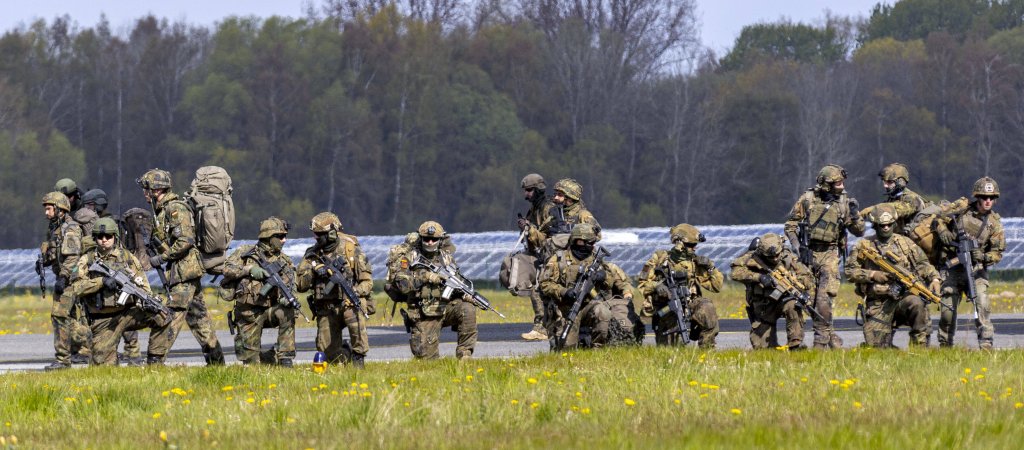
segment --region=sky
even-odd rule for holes
[[[211,25],[229,15],[255,15],[263,18],[272,15],[299,17],[304,16],[304,5],[308,0],[138,0],[0,0],[4,12],[0,20],[0,30],[8,30],[21,25],[26,25],[39,18],[50,20],[60,15],[67,14],[82,27],[90,27],[98,22],[101,15],[105,13],[114,30],[130,28],[134,20],[149,13],[175,21],[182,20],[194,24]],[[744,25],[762,22],[773,22],[783,18],[798,22],[818,24],[824,16],[824,11],[829,10],[837,15],[868,16],[873,5],[880,2],[890,3],[894,0],[697,0],[698,14],[701,18],[701,38],[704,44],[723,56],[731,46]],[[314,5],[322,2],[313,0]]]

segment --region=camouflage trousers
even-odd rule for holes
[[[70,364],[70,356],[75,353],[80,353],[84,355],[89,355],[89,328],[76,317],[81,309],[75,302],[70,293],[66,291],[59,296],[54,295],[51,311],[51,323],[53,330],[55,358],[56,362],[64,364]]]
[[[166,355],[170,348],[170,343],[166,336],[170,331],[170,321],[162,322],[157,315],[150,314],[138,308],[128,308],[115,315],[93,318],[91,323],[92,339],[92,365],[117,365],[117,347],[122,337],[134,332],[137,338],[137,330],[147,328],[151,329],[148,353],[158,355]]]
[[[534,312],[533,323],[533,331],[545,332],[545,310],[546,312],[545,304],[540,293],[539,288],[534,288],[530,293],[531,304]]]
[[[453,300],[447,304],[441,316],[424,316],[421,309],[417,307],[410,307],[407,311],[411,324],[410,346],[413,356],[418,359],[434,359],[439,358],[439,341],[442,328],[450,326],[456,331],[457,335],[456,357],[460,359],[472,357],[478,337],[477,317],[477,308],[469,302],[461,300]]]
[[[235,353],[238,360],[246,364],[255,364],[260,362],[262,332],[266,328],[278,328],[277,344],[275,348],[276,361],[291,360],[295,359],[295,309],[282,305],[275,305],[270,307],[236,303],[233,315],[237,332],[234,338]]]
[[[787,339],[787,348],[798,348],[802,345],[804,336],[804,318],[802,312],[797,306],[796,300],[790,299],[784,302],[770,299],[753,300],[746,310],[751,324],[750,341],[753,349],[762,349],[775,348],[779,346],[777,334],[777,321],[781,318],[785,318]]]
[[[548,315],[549,321],[548,334],[551,351],[558,351],[565,348],[587,347],[598,348],[609,345],[636,344],[642,339],[644,332],[643,324],[635,312],[632,301],[619,297],[603,300],[591,300],[581,307],[580,311],[573,323],[569,324],[567,320],[572,304],[568,302],[558,305],[553,302],[548,303]],[[566,325],[570,329],[563,343],[561,334]]]
[[[187,323],[192,333],[200,345],[208,364],[224,364],[225,360],[221,346],[215,333],[215,329],[204,301],[199,278],[189,281],[183,282],[173,286],[170,291],[170,298],[168,304],[173,313],[173,318],[170,326],[171,331],[166,338],[170,340],[169,349],[176,340],[183,325]],[[162,360],[165,355],[155,355]],[[186,309],[181,309],[180,305],[187,305]],[[150,359],[155,356],[150,352]]]
[[[843,341],[835,332],[833,321],[833,307],[835,299],[838,294],[840,281],[839,272],[840,257],[838,247],[829,247],[821,251],[813,250],[813,265],[812,269],[816,284],[814,291],[814,306],[823,319],[813,317],[812,323],[814,332],[814,347],[819,349],[826,348],[842,348]]]
[[[348,353],[344,346],[343,331],[348,329],[351,353],[365,356],[369,350],[368,336],[365,322],[362,315],[358,313],[354,306],[346,306],[338,303],[328,304],[317,303],[313,311],[317,325],[316,347],[318,351],[323,352],[330,363],[348,363],[353,355]]]
[[[924,300],[915,295],[907,295],[899,300],[887,297],[868,297],[865,302],[864,325],[863,329],[865,341],[865,345],[880,348],[893,348],[893,337],[896,328],[902,325],[907,325],[911,328],[909,334],[911,346],[927,345],[930,334],[931,321]]]
[[[967,295],[966,275],[961,270],[943,270],[942,301],[952,309],[940,308],[940,316],[938,332],[938,339],[940,346],[953,346],[957,324],[957,311],[962,299]],[[991,349],[993,343],[994,335],[994,327],[990,318],[991,311],[990,300],[987,294],[989,283],[987,279],[982,277],[976,277],[975,282],[977,297],[977,317],[974,322],[977,332],[979,347]]]
[[[716,338],[719,333],[719,322],[716,308],[709,298],[698,298],[689,300],[687,308],[691,314],[689,330],[683,330],[691,341],[696,341],[701,348],[714,348],[716,344]],[[666,332],[678,326],[676,316],[667,305],[656,309],[652,319],[652,327],[654,331],[656,345],[682,345],[682,335],[678,333],[666,334]]]

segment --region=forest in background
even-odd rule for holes
[[[995,209],[1005,216],[1024,216],[1020,175],[1024,167],[1024,0],[905,0],[892,5],[879,4],[860,19],[824,14],[819,24],[774,22],[746,25],[728,54],[716,55],[699,44],[695,0],[625,0],[586,2],[563,0],[326,0],[310,5],[304,18],[227,17],[212,28],[142,16],[124,31],[104,21],[88,27],[63,16],[3,32],[0,45],[0,247],[36,246],[46,230],[39,199],[62,176],[108,192],[114,213],[145,204],[135,179],[153,166],[172,171],[177,193],[185,190],[197,166],[223,165],[233,177],[240,238],[254,237],[260,220],[272,214],[285,217],[303,237],[310,216],[325,209],[338,213],[349,232],[360,234],[403,234],[428,218],[440,221],[451,232],[511,229],[516,212],[527,210],[518,182],[525,173],[540,172],[551,187],[558,178],[573,177],[585,186],[585,202],[605,227],[782,222],[796,198],[826,163],[842,164],[851,175],[846,187],[866,206],[882,198],[877,171],[888,162],[903,162],[911,169],[911,188],[933,199],[967,196],[974,180],[986,174],[1000,182],[1002,196]]]

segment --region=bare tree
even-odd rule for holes
[[[846,145],[850,135],[853,113],[854,101],[858,87],[857,79],[844,63],[830,66],[816,65],[803,65],[793,81],[797,84],[792,88],[799,98],[798,127],[797,134],[803,154],[801,158],[795,158],[799,165],[796,190],[811,184],[819,168],[827,164],[835,164],[844,165],[853,159],[855,154]]]

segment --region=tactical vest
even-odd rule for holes
[[[177,197],[164,204],[159,215],[159,236],[165,245],[169,247],[178,239],[191,239],[192,246],[184,257],[170,263],[171,268],[167,272],[168,284],[172,286],[184,282],[200,278],[205,272],[194,237],[187,238],[176,236],[170,222],[168,212],[173,206],[181,210],[184,216],[178,219],[187,222],[194,227],[194,223],[190,208],[186,202]]]
[[[113,271],[123,271],[133,276],[137,283],[141,283],[140,274],[134,273],[134,269],[128,265],[129,258],[127,250],[117,246],[107,255],[100,254],[99,249],[95,248],[83,255],[84,261],[79,261],[79,267],[87,270],[96,260],[103,260]],[[101,288],[98,292],[86,295],[81,299],[88,309],[89,314],[95,314],[110,315],[127,309],[132,305],[116,305],[120,293]],[[84,278],[94,278],[87,274],[80,274]]]
[[[846,218],[843,209],[848,197],[843,193],[838,199],[830,202],[825,202],[814,196],[812,201],[805,199],[804,208],[808,223],[811,227],[809,231],[811,241],[815,242],[833,244],[838,242],[842,234],[844,222]]]
[[[416,297],[419,301],[423,315],[429,317],[438,317],[442,315],[448,303],[456,298],[459,294],[453,293],[451,298],[447,299],[443,298],[443,285],[431,285],[424,283],[416,293]],[[440,264],[451,267],[455,267],[453,258],[451,254],[443,250],[439,250],[438,255],[431,260],[434,264]],[[417,250],[411,250],[407,255],[409,262],[416,261],[420,255]]]
[[[556,252],[557,262],[557,266],[561,275],[558,279],[562,285],[568,288],[575,285],[580,275],[593,263],[595,256],[592,255],[585,259],[577,262],[566,250],[560,250]],[[589,299],[606,300],[613,297],[612,293],[610,289],[601,289],[595,284],[587,298]],[[602,265],[608,276],[612,276],[606,265]]]
[[[318,256],[333,259],[340,257],[344,257],[346,262],[346,270],[340,275],[354,287],[358,281],[356,272],[357,256],[357,241],[351,236],[339,233],[337,246],[331,253],[327,254],[320,253]],[[333,300],[338,300],[345,297],[341,290],[340,286],[332,286],[331,292],[325,292],[327,285],[330,284],[330,279],[324,278],[314,277],[313,295],[313,299],[318,301]]]

